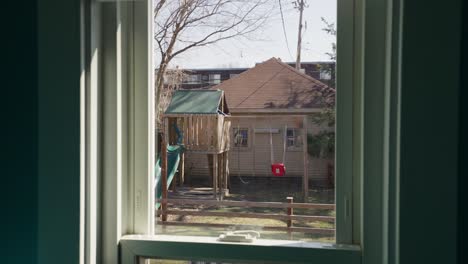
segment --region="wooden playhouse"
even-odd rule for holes
[[[179,90],[174,93],[170,103],[163,115],[163,127],[162,158],[161,170],[163,189],[162,198],[167,199],[167,181],[168,177],[167,158],[167,148],[171,146],[179,145],[185,150],[183,152],[191,152],[201,154],[206,154],[212,161],[212,168],[211,168],[213,195],[216,199],[222,199],[224,195],[228,192],[228,179],[229,175],[228,166],[228,152],[230,148],[230,138],[229,133],[231,125],[229,118],[230,113],[225,98],[224,91],[218,90]],[[179,174],[178,180],[180,185],[184,183],[184,163],[185,155],[182,153],[180,157]]]

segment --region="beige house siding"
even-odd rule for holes
[[[233,143],[229,152],[229,170],[232,177],[236,175],[258,177],[272,176],[271,172],[270,143],[270,135],[268,132],[258,133],[254,133],[254,129],[278,129],[279,133],[272,133],[273,144],[274,162],[282,162],[283,148],[283,139],[285,131],[285,124],[289,128],[297,128],[301,139],[303,136],[303,116],[295,115],[281,115],[270,117],[246,117],[243,113],[242,117],[232,117],[231,136],[231,143],[233,140],[233,131],[237,128],[249,128],[249,134],[248,147],[235,147]],[[189,177],[196,178],[205,178],[210,176],[209,165],[207,155],[190,153],[186,153],[186,166],[185,170]],[[285,157],[286,177],[303,177],[303,148],[299,147],[294,149],[287,149]],[[328,164],[334,160],[313,158],[309,156],[308,167],[308,171],[309,179],[313,180],[324,181],[328,179]],[[311,122],[309,115],[307,130],[309,134],[315,134],[324,129]]]

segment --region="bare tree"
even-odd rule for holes
[[[181,85],[187,74],[182,70],[176,67],[175,69],[166,70],[164,78],[164,88],[161,93],[159,99],[157,106],[156,116],[156,120],[161,120],[161,113],[168,107],[174,91],[179,89]]]
[[[160,0],[157,4],[154,11],[155,17],[156,31],[154,36],[157,46],[159,60],[156,75],[156,98],[160,101],[164,88],[164,82],[165,74],[172,59],[177,56],[191,49],[212,44],[220,41],[238,37],[249,37],[249,35],[259,29],[264,23],[272,9],[270,1],[266,0]]]

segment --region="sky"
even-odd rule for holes
[[[270,16],[265,26],[255,33],[255,39],[238,38],[226,40],[221,42],[204,47],[198,47],[181,54],[172,60],[171,67],[188,68],[214,68],[237,67],[252,67],[256,63],[265,61],[272,57],[276,57],[285,62],[291,62],[296,60],[297,40],[298,33],[299,13],[292,5],[292,0],[282,0],[283,12],[285,23],[287,42],[284,35],[279,9]],[[331,43],[335,41],[334,38],[322,30],[325,25],[321,20],[321,16],[330,22],[336,22],[336,0],[307,0],[308,6],[304,11],[304,24],[306,24],[306,28],[303,34],[301,61],[318,61],[329,60],[329,58],[325,53],[331,51]],[[289,44],[289,52],[288,50],[286,42]]]

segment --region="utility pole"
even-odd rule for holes
[[[301,66],[301,52],[302,32],[302,26],[303,28],[302,22],[304,6],[305,6],[304,0],[296,0],[295,5],[296,3],[296,8],[298,8],[300,14],[299,17],[299,21],[298,38],[297,49],[296,68],[298,70],[300,70]]]

